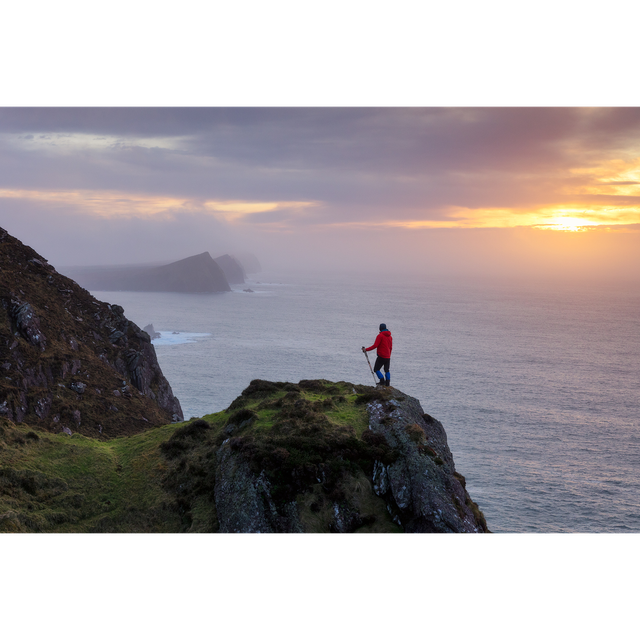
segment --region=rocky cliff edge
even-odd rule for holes
[[[169,465],[164,487],[176,495],[186,530],[213,530],[223,532],[488,532],[485,518],[466,490],[464,477],[457,473],[442,424],[424,412],[417,400],[392,387],[380,390],[344,382],[334,383],[323,380],[304,380],[297,384],[255,380],[217,421],[217,428],[201,419],[177,430],[160,448]],[[208,522],[201,520],[203,512],[211,514]],[[203,509],[204,501],[211,505],[209,510]]]
[[[105,532],[316,533],[487,532],[485,518],[466,490],[464,477],[456,471],[442,424],[425,414],[417,400],[393,388],[379,390],[343,382],[304,380],[296,384],[254,380],[226,410],[184,423],[164,425],[130,437],[115,438],[103,443],[83,436],[44,432],[0,418],[0,531]]]
[[[54,432],[76,433],[101,438],[133,434],[155,426],[183,419],[181,407],[159,366],[154,348],[147,333],[125,317],[122,307],[101,302],[72,280],[60,274],[41,256],[0,228],[0,416],[15,422],[24,422]]]

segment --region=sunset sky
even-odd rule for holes
[[[636,108],[0,108],[0,225],[57,265],[110,264],[176,260],[205,250],[215,255],[237,251],[255,252],[267,271],[294,268],[376,270],[387,272],[576,275],[634,278],[640,273],[640,109]]]

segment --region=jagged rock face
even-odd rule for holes
[[[242,532],[246,533],[275,532],[289,532],[300,533],[305,532],[299,519],[295,502],[287,503],[279,510],[271,494],[272,487],[265,474],[254,475],[245,460],[234,454],[227,443],[219,448],[216,455],[217,467],[216,475],[218,479],[215,485],[215,502],[217,515],[220,526],[219,532],[226,533]]]
[[[108,437],[136,433],[154,426],[183,419],[182,410],[159,366],[149,336],[126,318],[122,307],[98,301],[73,281],[60,274],[32,249],[0,229],[0,416],[16,422],[25,422],[56,432],[67,430],[95,437]]]
[[[244,284],[246,275],[242,265],[231,255],[226,254],[215,258],[215,261],[223,271],[227,280],[231,284]]]
[[[473,532],[486,531],[486,523],[466,491],[464,477],[456,472],[453,457],[448,446],[446,433],[441,423],[424,412],[416,399],[396,393],[394,397],[387,400],[375,400],[367,405],[370,418],[370,428],[372,432],[382,434],[389,445],[400,454],[398,460],[387,466],[378,462],[374,471],[373,483],[376,494],[385,498],[396,521],[406,532]]]

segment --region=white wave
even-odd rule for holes
[[[162,336],[159,338],[153,339],[152,342],[155,346],[159,346],[183,344],[196,342],[197,339],[207,337],[211,335],[210,333],[194,333],[184,332],[162,331],[156,331]]]

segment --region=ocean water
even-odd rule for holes
[[[295,382],[315,378],[374,384],[361,347],[373,344],[380,322],[385,322],[393,334],[392,385],[419,399],[425,411],[443,422],[458,471],[466,477],[468,491],[484,513],[493,532],[640,532],[640,292],[637,287],[486,281],[318,276],[279,276],[262,274],[249,284],[254,293],[245,293],[240,285],[229,293],[199,295],[117,292],[91,292],[99,299],[124,306],[126,316],[142,327],[151,322],[163,338],[153,341],[162,368],[181,404],[186,418],[223,410],[255,378]]]

